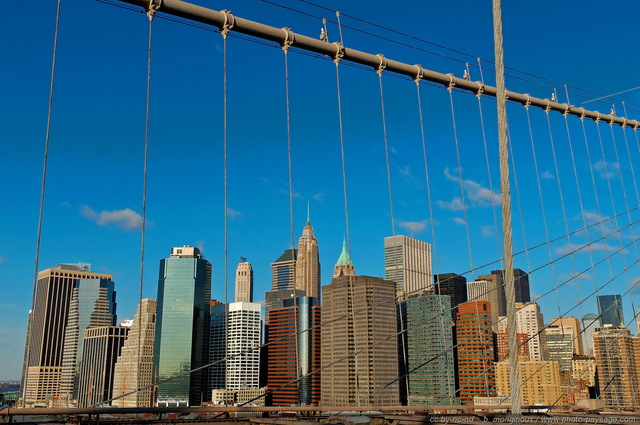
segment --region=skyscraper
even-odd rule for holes
[[[606,405],[619,406],[636,406],[640,404],[640,339],[636,336],[632,336],[629,329],[607,325],[597,328],[593,333],[593,340],[598,380],[600,387],[600,394]]]
[[[272,275],[272,291],[290,290],[295,288],[295,280],[297,249],[288,249],[273,263],[271,263]]]
[[[494,347],[492,325],[491,304],[486,301],[469,301],[458,306],[458,320],[456,324],[456,330],[458,350],[459,395],[462,404],[472,404],[475,396],[487,397],[495,394]]]
[[[431,288],[433,284],[431,254],[431,246],[427,243],[408,236],[400,235],[395,236],[386,237],[384,241],[385,279],[396,282],[396,291],[400,294],[409,294],[417,291]]]
[[[236,390],[254,388],[259,388],[260,366],[260,348],[262,337],[261,304],[250,302],[236,302],[228,304],[222,304],[211,307],[210,348],[210,362],[221,361],[210,368],[210,378],[209,385],[211,389],[219,389]]]
[[[304,290],[307,296],[320,299],[320,268],[318,246],[317,239],[314,235],[314,231],[308,219],[304,228],[303,233],[299,240],[297,254],[295,278],[295,289]]]
[[[517,268],[513,268],[514,278],[515,302],[526,303],[530,302],[530,290],[528,274],[522,270]],[[492,270],[491,274],[498,277],[497,284],[502,294],[501,297],[506,298],[505,294],[504,277],[504,270]],[[502,316],[506,315],[506,301],[504,308],[500,311],[500,315]]]
[[[61,397],[68,402],[64,403],[73,405],[71,400],[77,398],[77,389],[80,365],[82,364],[83,338],[85,329],[100,326],[116,326],[116,300],[113,281],[109,279],[93,279],[83,278],[78,280],[72,294],[69,316],[65,332],[62,365]]]
[[[236,270],[235,293],[235,302],[253,302],[253,271],[251,263],[247,262],[245,257],[241,257],[241,261],[238,265]]]
[[[625,327],[626,325],[624,319],[622,304],[622,299],[620,295],[615,294],[615,295],[597,295],[598,312],[600,319],[601,326],[607,325],[611,325],[615,327]]]
[[[322,317],[321,355],[322,361],[321,404],[327,406],[370,405],[374,406],[397,405],[399,400],[398,389],[398,351],[396,333],[396,323],[395,282],[367,276],[343,276],[334,278],[331,283],[323,288],[324,298]]]
[[[529,353],[532,360],[548,360],[548,355],[546,345],[546,341],[542,332],[545,326],[542,314],[538,303],[527,303],[529,304],[516,303],[516,311],[517,333],[526,333],[528,336]]]
[[[454,273],[446,273],[442,274],[438,274],[434,275],[434,293],[440,295],[445,295],[451,297],[452,318],[455,322],[457,311],[457,306],[468,301],[467,292],[467,281],[465,277]]]
[[[577,355],[584,355],[584,350],[580,321],[577,317],[563,317],[561,318],[553,318],[550,324],[558,326],[561,333],[570,335],[573,343],[573,353]]]
[[[487,275],[483,276],[479,276],[477,280],[467,283],[467,298],[469,302],[480,301],[485,301],[490,302],[492,319],[492,325],[494,332],[498,332],[499,314],[500,309],[504,302],[504,301],[500,296],[501,293],[497,286],[497,279],[495,275]]]
[[[114,372],[113,397],[121,397],[113,401],[112,405],[119,407],[153,407],[152,392],[150,387],[152,383],[153,350],[155,338],[157,300],[146,298],[138,306],[137,311],[115,366]],[[128,394],[139,388],[146,388],[138,393]]]
[[[321,373],[317,372],[320,368],[320,334],[321,308],[315,298],[301,296],[283,300],[282,307],[272,308],[269,313],[269,324],[266,340],[269,345],[266,347],[267,359],[267,385],[272,398],[272,405],[276,406],[307,405],[318,405],[320,401],[320,391]]]
[[[425,294],[420,296],[409,297],[406,301],[407,318],[408,370],[412,372],[408,376],[409,384],[408,404],[412,406],[423,404],[452,404],[457,401],[456,397],[453,340],[451,321],[451,304],[450,297],[445,295]]]
[[[79,263],[74,265],[60,264],[55,268],[47,269],[38,273],[38,279],[36,290],[34,308],[30,315],[28,327],[29,331],[25,353],[25,364],[22,389],[25,407],[46,406],[45,398],[52,396],[58,396],[61,390],[62,364],[65,336],[72,296],[79,279],[99,279],[112,280],[112,276],[107,274],[91,273],[89,264]]]
[[[584,331],[585,354],[589,355],[593,355],[593,339],[592,335],[596,328],[600,327],[599,316],[593,313],[586,313],[582,319],[582,323]]]
[[[189,370],[202,366],[208,362],[210,313],[209,308],[211,284],[211,264],[202,257],[198,248],[185,246],[173,248],[169,258],[161,260],[158,287],[157,323],[154,353],[154,373],[157,381],[170,380],[157,386],[157,406],[190,406],[199,405],[208,398],[207,383],[207,370],[186,374]]]
[[[102,327],[87,328],[84,333],[84,338],[82,356],[83,360],[80,366],[78,390],[78,408],[107,404],[112,397],[115,363],[126,338],[129,328],[120,326],[100,326]]]
[[[355,276],[355,268],[352,262],[346,245],[346,241],[343,241],[342,251],[334,267],[333,277],[346,276]]]

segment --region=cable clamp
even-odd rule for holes
[[[380,77],[382,74],[386,68],[388,63],[387,59],[385,58],[383,54],[377,54],[378,57],[380,61],[380,63],[377,68],[376,71]]]
[[[599,111],[595,111],[595,112],[597,115],[596,119],[594,120],[597,124],[601,119],[601,115]]]
[[[230,10],[224,10],[220,11],[223,13],[225,18],[223,26],[219,29],[221,29],[221,35],[226,39],[228,35],[231,30],[235,25],[235,17],[232,15]]]
[[[162,0],[149,0],[149,6],[148,6],[146,14],[150,22],[151,21],[152,21],[157,11],[161,8],[162,4]]]
[[[581,109],[582,109],[582,114],[581,112],[580,118],[581,120],[585,120],[583,119],[586,118],[586,111],[583,106]]]
[[[447,90],[452,91],[452,90],[455,86],[455,77],[453,73],[448,73],[450,74],[446,74],[449,76],[450,80],[449,84],[447,86]]]
[[[572,106],[568,103],[567,103],[563,105],[565,105],[565,109],[563,113],[564,116],[568,116],[568,115],[570,112]]]
[[[415,65],[414,65],[417,69],[416,76],[414,77],[414,81],[416,84],[420,84],[420,82],[423,78],[423,69],[421,65],[417,64]]]
[[[532,104],[531,100],[531,96],[527,93],[525,93],[524,96],[526,96],[526,101],[524,105],[525,109],[528,109],[531,105]]]
[[[622,128],[626,128],[626,127],[628,124],[628,119],[625,117],[621,119],[623,119],[623,122],[621,126]]]
[[[485,91],[485,85],[480,81],[475,82],[478,84],[478,88],[476,92],[476,96],[479,98],[481,98]]]
[[[547,105],[544,109],[547,114],[548,114],[551,109],[551,101],[548,99],[543,99],[546,101]]]
[[[287,52],[288,53],[289,48],[292,46],[295,40],[295,35],[291,30],[291,28],[286,27],[282,27],[284,28],[280,28],[285,32],[285,38],[282,44],[282,48],[286,55]]]
[[[345,49],[344,45],[340,42],[336,42],[332,43],[336,46],[336,52],[334,56],[333,61],[337,66],[339,63],[345,55]]]
[[[507,101],[510,99],[510,93],[509,91],[505,89],[505,94],[504,98],[506,102]]]

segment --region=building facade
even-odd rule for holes
[[[155,341],[157,300],[146,298],[139,304],[128,334],[116,363],[114,371],[113,395],[116,399],[112,402],[112,406],[123,407],[153,407],[152,376],[154,343]],[[139,391],[133,392],[139,388],[145,388]]]
[[[566,401],[562,398],[566,397],[561,384],[559,365],[556,361],[545,361],[537,359],[530,360],[526,358],[522,358],[518,364],[520,394],[521,404],[525,406],[542,405],[546,406],[555,405],[566,405]],[[496,384],[499,397],[507,396],[511,395],[509,361],[501,361],[496,364]]]
[[[451,319],[451,304],[450,297],[445,295],[426,294],[421,296],[410,297],[406,300],[407,320],[406,324],[407,330],[408,356],[407,360],[409,375],[408,405],[453,404],[457,402],[456,393],[453,342]]]
[[[220,389],[235,390],[247,388],[259,388],[260,366],[260,348],[262,337],[261,304],[250,302],[236,302],[227,305],[223,304],[211,307],[210,348],[210,362],[220,362],[210,368],[209,385],[211,389]]]
[[[59,396],[61,391],[62,373],[62,365],[65,336],[73,293],[80,279],[103,279],[111,281],[113,276],[107,274],[91,273],[89,264],[80,263],[76,264],[60,264],[56,267],[39,272],[34,302],[34,307],[29,316],[28,333],[25,350],[25,357],[21,389],[23,402],[26,407],[46,407],[48,398]]]
[[[614,294],[616,295],[598,295],[597,298],[598,312],[601,326],[610,325],[617,327],[625,327],[626,325],[624,319],[622,303],[622,299],[620,295]]]
[[[500,296],[501,292],[497,286],[497,278],[493,275],[488,275],[484,276],[479,276],[477,280],[473,281],[467,283],[467,297],[469,302],[482,301],[490,302],[492,319],[492,327],[495,332],[500,332],[499,326],[501,305],[503,305],[504,301]]]
[[[275,262],[271,263],[272,275],[272,285],[271,290],[274,291],[291,290],[295,288],[295,280],[297,249],[287,249]]]
[[[161,260],[158,287],[156,336],[154,350],[154,375],[156,381],[166,381],[157,386],[156,402],[158,406],[196,406],[210,398],[207,385],[208,372],[204,370],[194,373],[186,373],[190,370],[204,365],[208,362],[210,313],[209,308],[211,284],[211,264],[202,257],[198,248],[185,246],[173,248],[169,258]]]
[[[446,273],[442,274],[438,274],[434,275],[434,293],[438,295],[445,295],[451,297],[452,319],[455,321],[457,314],[457,306],[468,301],[467,292],[467,281],[465,277],[454,273]]]
[[[431,253],[431,244],[407,236],[399,235],[384,238],[385,279],[396,283],[396,292],[399,294],[410,294],[422,290],[431,289],[433,284]]]
[[[398,384],[398,351],[396,333],[396,319],[395,282],[367,276],[341,276],[333,279],[331,283],[323,288],[323,298],[321,356],[322,360],[321,405],[326,406],[368,406],[397,405],[399,401]]]
[[[495,357],[494,350],[494,340],[492,328],[492,321],[491,304],[486,301],[469,301],[458,306],[458,319],[456,323],[456,332],[458,351],[458,362],[459,396],[462,404],[473,404],[473,397],[487,397],[495,395],[495,374],[493,366]]]
[[[113,395],[114,370],[117,358],[126,339],[129,328],[120,326],[104,326],[85,329],[82,356],[83,360],[80,366],[78,390],[78,407],[108,406]]]
[[[235,290],[235,302],[253,302],[253,271],[251,263],[247,262],[245,257],[243,257],[238,265],[236,269]]]
[[[299,240],[296,263],[295,280],[294,288],[300,290],[305,290],[306,296],[320,299],[320,292],[321,288],[320,279],[321,274],[319,258],[318,243],[309,220],[305,224],[302,235]]]
[[[267,388],[270,394],[271,405],[278,406],[287,406],[296,405],[301,406],[318,405],[320,401],[321,364],[320,359],[321,329],[321,309],[316,298],[302,296],[284,300],[282,306],[269,310],[269,324],[266,341],[268,345],[266,349],[267,359]]]

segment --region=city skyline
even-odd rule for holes
[[[119,316],[133,318],[138,302],[140,243],[140,199],[144,96],[146,18],[108,5],[72,0],[62,4],[59,65],[52,125],[51,156],[39,271],[63,262],[88,261],[97,271],[112,275],[117,283]],[[169,246],[198,245],[213,264],[213,298],[225,300],[225,284],[232,289],[235,261],[229,261],[228,280],[224,282],[221,193],[216,167],[220,162],[220,123],[210,124],[219,113],[219,78],[221,41],[217,35],[158,19],[152,93],[150,186],[143,297],[156,297],[156,264]],[[33,285],[35,241],[55,5],[47,3],[35,13],[22,4],[10,4],[6,14],[16,18],[2,27],[9,42],[0,47],[3,57],[11,58],[2,67],[4,94],[0,104],[8,114],[2,130],[7,149],[0,165],[5,203],[16,208],[5,211],[0,229],[6,247],[0,249],[0,280],[11,296],[0,304],[0,332],[9,343],[0,349],[7,362],[0,367],[0,378],[18,378]],[[237,72],[230,82],[230,136],[229,259],[245,256],[255,265],[255,294],[263,294],[271,284],[269,262],[291,246],[286,165],[281,52],[232,38],[229,65]],[[299,235],[309,201],[325,272],[334,264],[346,234],[336,130],[316,123],[318,110],[327,121],[335,119],[334,66],[291,54],[295,237]],[[505,37],[508,65],[604,95],[634,87],[635,64],[616,44],[596,49],[559,44],[568,30],[577,33],[592,26],[604,41],[609,33],[633,40],[631,17],[607,15],[612,11],[591,12],[589,1],[578,10],[563,4],[554,5],[554,14],[538,4],[527,9],[532,22],[549,22],[544,34],[534,39],[517,25],[520,7],[505,5]],[[382,240],[392,232],[384,177],[380,124],[369,125],[370,117],[379,117],[376,75],[344,67],[346,152],[350,209],[349,253],[360,274],[383,277]],[[481,198],[490,188],[477,151],[480,130],[462,129],[464,182],[477,198],[469,200],[473,265],[469,262],[464,227],[452,220],[462,218],[461,210],[455,210],[456,164],[449,147],[434,156],[438,164],[431,172],[438,186],[434,191],[436,250],[433,273],[460,273],[498,258],[491,213],[494,194]],[[390,124],[396,231],[432,243],[419,160],[419,149],[413,145],[418,134],[413,84],[384,76],[390,117],[401,126]],[[437,18],[451,12],[441,4],[428,14],[422,5],[399,5],[408,20],[402,30],[483,58],[487,72],[492,55],[489,8],[481,9],[469,2],[475,13],[452,22]],[[345,28],[345,44],[461,76],[465,64],[386,45]],[[315,36],[322,23],[256,1],[234,6],[234,14]],[[326,6],[390,26],[385,8],[356,2],[346,7],[334,1]],[[532,275],[532,292],[541,295],[574,271],[569,267]],[[245,54],[265,55],[271,65],[263,77],[246,78],[240,71],[250,59]],[[444,122],[436,129],[428,122],[430,141],[451,141],[450,123],[432,107],[427,116]],[[549,98],[556,84],[537,87],[508,77],[509,88]],[[425,101],[447,110],[446,91],[425,87]],[[544,240],[541,224],[532,226],[528,247]],[[549,260],[539,254],[530,268],[522,255],[515,265],[526,271]],[[269,103],[262,116],[238,99],[254,98],[256,106]],[[541,115],[536,117],[539,143],[547,142]],[[637,93],[628,94],[629,115],[636,116]],[[561,293],[561,302],[572,301],[564,310],[575,304],[575,289]],[[556,316],[554,299],[541,305],[547,317]],[[212,70],[213,76],[192,76],[190,68]],[[627,285],[616,282],[608,293],[623,293]],[[607,103],[586,103],[606,113],[611,109]],[[540,171],[556,174],[548,157]],[[480,79],[473,58],[469,58],[473,80]],[[563,226],[553,225],[550,236],[564,234]],[[194,105],[177,110],[167,119],[171,105]],[[605,77],[610,69],[618,69],[614,83]],[[589,276],[579,282],[587,285],[583,297],[593,286]],[[330,40],[337,40],[337,28],[329,25]],[[478,114],[465,103],[459,113]],[[611,216],[603,191],[603,215]],[[186,76],[170,85],[168,75]],[[331,273],[324,272],[322,286],[330,283]],[[585,303],[585,311],[597,312],[592,302]],[[331,19],[330,12],[307,9]],[[252,116],[256,122],[244,126],[245,116]],[[463,105],[464,97],[455,92],[457,105]],[[602,188],[609,180],[595,175]],[[181,122],[174,130],[167,127],[168,122]],[[173,50],[178,42],[192,47]],[[607,274],[600,273],[597,281],[605,283]],[[344,25],[356,25],[346,15]],[[91,23],[80,16],[97,16]],[[528,141],[520,135],[518,148]],[[166,210],[168,196],[176,197]],[[589,99],[573,98],[575,105]],[[526,184],[521,192],[536,189]],[[467,282],[478,277],[468,272]],[[593,213],[593,202],[584,206]]]

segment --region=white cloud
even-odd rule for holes
[[[80,208],[80,213],[84,216],[94,221],[101,226],[105,226],[110,224],[114,224],[118,227],[124,230],[136,230],[141,229],[142,221],[141,215],[134,211],[128,208],[117,210],[97,212],[92,209],[87,205],[82,205]]]
[[[495,236],[495,230],[493,226],[486,225],[481,227],[481,232],[482,236],[486,238],[493,237]]]
[[[612,253],[620,250],[620,248],[609,244],[603,243],[580,244],[568,243],[566,245],[559,247],[555,249],[556,254],[561,255],[576,253],[584,253],[602,251],[608,251]],[[625,254],[629,252],[625,248],[621,252]]]
[[[430,221],[427,219],[417,222],[415,221],[401,221],[399,222],[399,226],[408,231],[415,234],[416,233],[420,233],[424,231],[429,222]]]
[[[495,206],[501,204],[501,196],[499,193],[493,192],[489,189],[470,179],[462,179],[462,185],[467,202],[466,203],[467,208],[478,207]],[[442,201],[437,201],[440,207],[456,211],[462,210],[464,207],[461,197],[456,196],[450,202]],[[448,180],[460,183],[460,178],[451,174],[449,169],[447,166],[444,171],[445,176]]]
[[[406,176],[411,176],[411,170],[409,166],[407,165],[400,167],[399,170],[398,170],[401,175]]]
[[[598,173],[601,178],[606,179],[610,179],[614,178],[620,174],[621,168],[619,162],[606,162],[601,160],[595,163],[594,168]]]
[[[324,201],[325,193],[325,191],[321,191],[313,195],[312,197],[315,201],[320,202]]]
[[[458,224],[465,225],[466,223],[464,219],[457,217],[456,217],[452,219],[452,221]]]
[[[243,215],[242,213],[229,207],[227,207],[227,217],[228,217],[232,219],[236,219],[242,217]]]
[[[59,203],[59,206],[64,208],[68,208],[72,206],[69,202],[65,201],[63,201]]]
[[[541,178],[544,180],[549,180],[554,179],[554,175],[551,172],[547,171],[543,171],[541,174]]]

